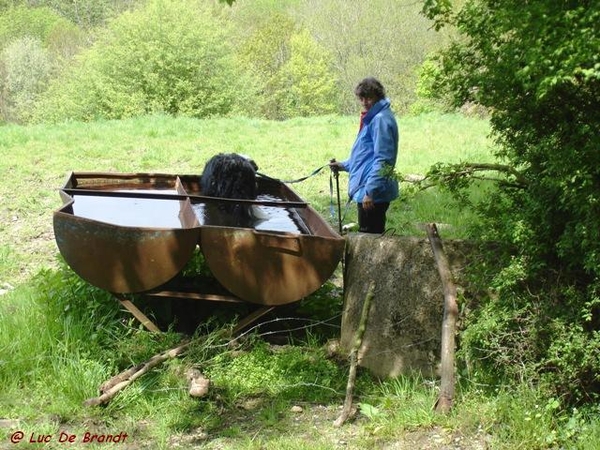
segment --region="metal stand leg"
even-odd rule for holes
[[[124,307],[147,329],[152,332],[160,332],[160,329],[141,311],[134,305],[131,301],[119,296],[115,296]]]

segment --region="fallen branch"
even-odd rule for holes
[[[458,315],[457,296],[457,291],[446,255],[443,248],[436,226],[432,223],[427,225],[427,232],[432,248],[442,282],[444,297],[444,312],[442,328],[441,347],[441,380],[440,393],[435,405],[435,411],[445,413],[451,409],[453,403],[455,387],[455,342],[456,324]]]
[[[352,408],[352,400],[358,362],[358,352],[362,344],[363,336],[366,329],[367,321],[372,299],[374,296],[375,283],[371,282],[368,289],[363,305],[358,327],[356,332],[355,341],[350,353],[350,367],[345,399],[341,414],[335,421],[333,425],[336,427],[340,427],[349,418]]]
[[[115,395],[134,381],[158,365],[167,360],[178,356],[188,348],[191,342],[187,342],[159,354],[155,355],[145,362],[128,369],[115,376],[109,380],[100,387],[101,395],[97,397],[88,399],[84,402],[84,406],[94,406],[108,403]]]

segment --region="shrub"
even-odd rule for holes
[[[5,121],[21,122],[27,120],[36,99],[47,89],[49,81],[55,74],[58,67],[72,57],[82,46],[83,36],[79,29],[73,24],[46,7],[28,8],[24,6],[10,8],[0,16],[0,49],[1,55],[0,68],[1,86],[0,101],[0,117]]]
[[[329,54],[313,40],[308,31],[304,30],[292,35],[289,42],[290,54],[288,61],[282,66],[277,76],[281,101],[281,107],[284,117],[323,115],[332,113],[336,110],[335,77],[331,70],[331,60]]]
[[[46,88],[51,70],[51,58],[48,52],[43,48],[39,39],[30,37],[24,37],[14,41],[3,50],[0,62],[3,68],[2,75],[3,80],[0,109],[2,119],[6,121],[21,121],[25,119],[36,99]]]
[[[4,48],[13,41],[25,37],[37,38],[45,46],[49,38],[56,29],[73,27],[70,22],[56,13],[48,7],[30,8],[23,6],[18,6],[7,10],[0,15],[0,48]]]
[[[278,13],[270,17],[268,22],[258,28],[240,49],[239,58],[255,81],[259,114],[267,118],[280,120],[294,117],[327,114],[336,110],[335,76],[331,69],[331,57],[312,37],[306,29],[297,29],[292,19],[284,14]]]
[[[278,73],[289,57],[289,40],[294,31],[295,26],[291,18],[278,12],[272,16],[252,33],[240,47],[238,55],[241,65],[245,67],[255,85],[256,101],[256,110],[260,116],[271,119],[280,119],[284,117],[278,93],[279,87]]]
[[[125,13],[113,22],[93,47],[81,54],[72,70],[68,71],[63,79],[54,81],[48,94],[39,105],[36,115],[37,120],[59,121],[67,119],[90,120],[97,118],[117,119],[150,113],[164,113],[200,117],[207,117],[227,114],[232,110],[235,100],[237,75],[225,37],[225,27],[195,0],[181,0],[170,2],[163,0],[152,0],[143,9]]]
[[[600,395],[599,360],[600,343],[596,331],[600,323],[600,231],[598,224],[600,213],[600,154],[596,129],[599,122],[600,66],[597,53],[598,37],[592,31],[600,19],[600,7],[595,2],[571,3],[536,0],[531,2],[476,0],[467,3],[455,14],[451,9],[452,1],[427,0],[426,6],[433,17],[457,25],[463,36],[443,53],[440,78],[442,92],[452,92],[455,107],[472,101],[490,109],[492,130],[498,144],[496,157],[510,167],[511,180],[500,185],[499,192],[479,205],[484,226],[479,230],[482,237],[506,243],[514,250],[510,258],[501,258],[493,253],[489,260],[500,264],[491,282],[496,294],[486,302],[481,316],[472,316],[470,347],[484,349],[488,356],[477,360],[478,369],[493,377],[501,373],[548,383],[551,389],[573,401],[597,400]]]
[[[420,12],[419,2],[406,2],[383,0],[373,0],[361,2],[350,2],[346,0],[306,0],[297,8],[305,26],[316,39],[318,43],[332,55],[335,77],[340,95],[338,108],[344,114],[355,114],[358,108],[354,94],[354,88],[361,79],[367,76],[374,76],[381,80],[385,87],[396,111],[405,112],[415,99],[414,93],[416,78],[415,70],[423,61],[428,53],[440,45],[443,35],[432,30],[430,22]]]
[[[441,74],[441,70],[433,57],[425,60],[421,66],[417,70],[417,79],[415,92],[416,96],[416,100],[410,107],[410,112],[415,115],[437,111],[448,112],[452,110],[448,99],[441,93],[437,89],[435,84]]]

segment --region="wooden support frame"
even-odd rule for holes
[[[123,297],[116,295],[116,297],[123,307],[125,307],[145,328],[152,332],[160,332],[160,329],[136,306],[129,300]]]
[[[455,344],[456,325],[459,313],[457,301],[457,288],[452,275],[451,268],[435,223],[431,223],[426,226],[427,232],[442,283],[444,296],[444,310],[441,341],[441,365],[440,369],[441,375],[440,393],[435,405],[435,411],[443,413],[448,413],[451,409],[454,401],[455,385]]]
[[[168,291],[159,291],[146,294],[149,297],[162,297],[179,298],[231,303],[243,303],[244,301],[236,297],[212,294],[205,294],[194,292],[174,291],[170,290]],[[148,330],[152,332],[161,332],[160,328],[137,307],[133,302],[122,296],[117,294],[113,294],[124,308],[128,311]],[[233,332],[234,335],[254,323],[262,317],[275,309],[275,306],[263,306],[240,320]]]

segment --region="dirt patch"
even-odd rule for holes
[[[362,450],[366,448],[394,450],[486,450],[490,448],[490,436],[480,428],[470,435],[436,426],[431,428],[390,432],[388,428],[373,426],[368,418],[359,414],[351,421],[338,428],[334,427],[333,423],[340,413],[341,406],[309,405],[296,405],[285,415],[269,426],[253,420],[255,410],[240,408],[240,413],[229,416],[226,421],[230,425],[236,425],[238,430],[235,436],[227,436],[227,432],[208,433],[199,428],[190,432],[172,436],[169,443],[170,448],[197,448],[217,450],[249,448],[277,449],[278,439],[283,436],[296,442],[317,448]]]

